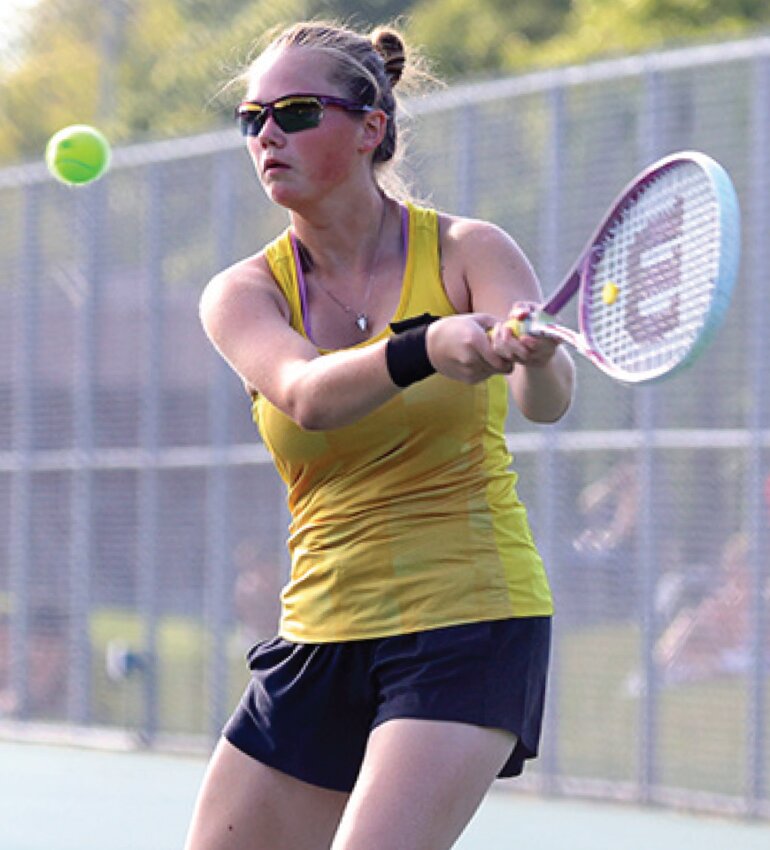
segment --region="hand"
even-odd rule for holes
[[[495,318],[487,314],[466,314],[446,317],[430,325],[426,337],[427,351],[429,359],[438,372],[452,379],[471,384],[485,380],[495,374],[507,374],[511,372],[515,361],[493,349],[488,331],[497,325]]]
[[[547,365],[553,357],[561,342],[543,336],[525,335],[517,337],[510,324],[512,320],[519,322],[523,321],[537,309],[537,305],[531,302],[517,302],[512,308],[506,321],[496,323],[490,332],[490,337],[494,351],[500,356],[516,364],[527,366],[542,367]]]

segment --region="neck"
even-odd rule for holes
[[[325,204],[323,209],[307,214],[292,213],[291,220],[292,229],[301,246],[303,265],[320,273],[345,270],[355,273],[367,271],[372,262],[372,258],[380,243],[390,204],[388,198],[378,191],[356,201],[348,199],[344,205]]]

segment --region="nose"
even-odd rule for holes
[[[263,111],[260,116],[262,122],[256,137],[257,138],[261,137],[267,131],[272,130],[277,128],[279,132],[284,133],[280,126],[276,121],[275,114],[275,107],[271,104],[265,106]]]
[[[247,146],[252,156],[256,162],[261,152],[271,149],[281,149],[285,143],[285,135],[274,119],[272,113],[269,113],[264,123],[256,136],[249,136],[247,139]]]
[[[256,137],[255,138],[260,146],[265,147],[279,145],[283,140],[285,134],[275,120],[272,108],[267,113],[265,120]]]

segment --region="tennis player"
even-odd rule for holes
[[[385,190],[387,168],[399,150],[394,87],[411,72],[400,34],[387,28],[366,36],[336,25],[303,22],[278,34],[246,72],[247,96],[236,112],[259,179],[270,200],[287,209],[291,226],[266,248],[215,276],[202,295],[201,319],[213,344],[252,392],[254,417],[288,489],[292,570],[283,595],[279,636],[256,645],[248,654],[251,680],[213,755],[190,828],[186,850],[439,850],[453,845],[496,777],[517,775],[537,752],[546,682],[552,602],[548,582],[517,493],[504,438],[509,389],[523,415],[536,422],[554,422],[566,412],[572,398],[573,364],[565,350],[547,339],[515,338],[504,324],[513,306],[541,299],[531,267],[513,240],[494,225],[435,212]]]

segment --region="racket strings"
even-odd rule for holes
[[[584,301],[581,307],[584,332],[594,350],[611,367],[631,375],[667,369],[687,356],[696,344],[708,319],[714,297],[719,264],[719,204],[708,175],[694,163],[682,163],[663,172],[641,187],[618,212],[598,249],[588,291],[583,294]],[[606,298],[608,284],[612,289],[613,299]]]

